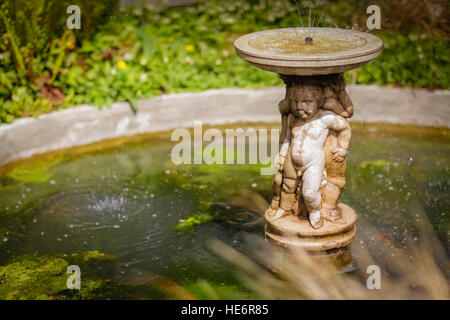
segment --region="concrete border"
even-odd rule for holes
[[[284,87],[270,87],[262,89],[230,89],[210,90],[199,93],[186,93],[166,95],[152,99],[140,101],[138,112],[134,115],[127,103],[116,103],[110,108],[99,109],[95,107],[84,105],[43,115],[36,119],[32,118],[19,119],[8,125],[0,125],[0,165],[50,151],[82,145],[103,140],[145,133],[170,130],[175,128],[192,127],[195,120],[201,121],[206,125],[215,125],[240,122],[276,122],[281,120],[276,106],[284,96]],[[446,90],[431,91],[420,89],[403,89],[356,85],[346,88],[355,105],[355,114],[351,121],[397,123],[450,128],[450,91]]]

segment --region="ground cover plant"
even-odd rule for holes
[[[367,1],[273,1],[269,0],[219,1],[196,1],[193,5],[177,7],[121,7],[118,0],[95,2],[85,1],[27,0],[5,0],[0,7],[0,123],[9,123],[20,117],[33,116],[59,109],[84,104],[106,107],[117,101],[128,101],[132,108],[136,108],[138,99],[169,93],[188,91],[201,91],[213,88],[238,87],[251,88],[283,84],[277,75],[254,68],[235,55],[233,41],[242,34],[265,29],[311,25],[315,26],[351,28],[365,31]],[[382,55],[369,64],[345,75],[350,83],[427,88],[449,88],[448,25],[445,16],[447,2],[441,1],[428,2],[415,0],[411,1],[378,1],[382,11],[382,30],[372,32],[384,40],[384,50]],[[81,6],[82,30],[68,30],[66,24],[68,3]]]

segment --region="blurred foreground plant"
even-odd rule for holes
[[[241,253],[219,240],[211,239],[209,245],[214,252],[237,267],[236,275],[258,298],[265,299],[439,299],[446,300],[450,299],[448,277],[449,261],[444,249],[435,236],[433,229],[425,213],[418,211],[413,213],[421,216],[421,223],[417,225],[420,241],[411,241],[405,246],[396,246],[393,241],[386,240],[385,242],[371,241],[370,235],[379,234],[375,227],[363,220],[359,221],[359,225],[364,224],[364,230],[370,231],[359,235],[364,245],[353,244],[351,247],[353,260],[352,265],[357,268],[350,272],[340,272],[329,259],[318,258],[302,250],[286,250],[253,235],[247,235],[248,247],[253,248],[247,253]],[[245,198],[248,207],[262,214],[269,204],[258,194],[244,189],[233,202],[242,203]],[[381,271],[381,289],[368,289],[366,281],[370,275],[366,272],[368,266],[378,266]]]
[[[381,257],[375,259],[366,252],[353,252],[357,260],[356,264],[360,266],[376,265],[381,267],[381,290],[369,290],[366,284],[366,279],[371,275],[362,270],[358,270],[349,274],[337,272],[333,265],[319,260],[300,250],[289,252],[290,260],[277,250],[268,250],[268,244],[260,244],[256,261],[240,253],[218,240],[213,240],[210,245],[214,251],[228,261],[236,265],[240,271],[237,275],[245,285],[263,299],[425,299],[434,299],[449,300],[449,294],[448,281],[429,250],[426,246],[419,246],[392,259],[385,259]],[[266,267],[261,266],[268,266],[277,272],[272,272]]]

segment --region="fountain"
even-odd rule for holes
[[[260,69],[278,73],[286,85],[286,96],[278,105],[282,120],[282,126],[280,140],[280,151],[276,157],[276,171],[273,181],[273,200],[265,214],[266,224],[265,232],[267,237],[277,245],[288,248],[301,248],[311,252],[344,252],[355,236],[357,215],[352,208],[338,201],[345,183],[346,158],[351,136],[351,131],[348,120],[353,114],[353,104],[345,89],[345,82],[343,72],[357,68],[369,62],[380,54],[382,49],[382,41],[377,37],[370,34],[350,30],[329,28],[287,28],[250,33],[235,40],[236,55]]]
[[[303,248],[322,257],[336,259],[342,267],[350,256],[349,245],[352,241],[353,273],[323,273],[327,282],[338,274],[353,279],[365,279],[368,264],[396,266],[402,263],[407,271],[416,262],[417,274],[404,273],[410,282],[396,278],[391,287],[384,281],[380,297],[399,297],[398,283],[412,289],[411,297],[417,298],[416,286],[423,274],[422,259],[411,259],[406,247],[410,234],[415,243],[422,243],[420,225],[429,217],[442,242],[447,244],[448,206],[449,130],[445,129],[375,123],[384,120],[384,109],[366,108],[371,117],[352,124],[352,156],[349,162],[345,160],[351,134],[347,119],[353,115],[353,104],[346,92],[342,72],[363,65],[380,54],[381,40],[368,34],[338,29],[297,29],[268,31],[245,36],[236,42],[239,55],[258,67],[279,73],[286,84],[286,96],[279,104],[283,128],[280,153],[273,186],[274,198],[270,206],[265,200],[272,177],[260,174],[261,163],[245,165],[198,164],[177,165],[169,158],[175,143],[171,141],[171,129],[188,126],[200,118],[210,125],[216,125],[221,132],[242,127],[237,121],[261,121],[264,129],[278,128],[278,116],[266,118],[276,101],[267,98],[282,95],[280,88],[265,88],[256,100],[247,98],[253,90],[229,90],[177,95],[146,101],[135,117],[126,105],[103,110],[83,106],[72,111],[67,110],[1,127],[0,139],[7,148],[0,148],[0,251],[0,274],[8,275],[0,287],[0,298],[29,299],[41,297],[44,291],[50,297],[67,299],[65,264],[80,264],[83,280],[89,276],[95,285],[83,298],[141,299],[186,298],[267,299],[234,276],[237,270],[219,256],[224,250],[211,250],[211,239],[219,239],[242,255],[235,256],[241,263],[244,256],[257,259],[260,253],[268,260],[256,260],[278,272],[286,260],[277,260],[280,249],[273,252],[261,237],[264,232],[273,243],[286,247]],[[423,107],[413,109],[401,99],[392,107],[392,100],[383,100],[402,121],[405,110],[423,126],[440,117],[445,125],[445,105],[441,109],[428,91],[422,91],[414,101],[427,101]],[[260,290],[270,298],[293,298],[283,286],[280,295],[264,281],[262,269],[249,268],[255,283],[263,284]],[[302,279],[321,277],[317,269],[326,264],[307,265],[297,269],[292,283],[303,285]],[[343,297],[363,298],[378,290],[368,291],[364,280],[360,291],[348,290]],[[347,171],[347,191],[341,199],[354,208],[339,202]],[[308,219],[319,205],[322,212],[320,219]],[[373,92],[360,105],[379,100]],[[436,105],[434,116],[427,117],[429,104]],[[236,117],[237,110],[244,107],[247,114]],[[36,136],[35,132],[46,132],[46,139]],[[313,157],[305,159],[306,151],[313,150]],[[361,88],[360,97],[367,93],[367,87]],[[357,235],[355,210],[359,213]],[[294,141],[299,152],[293,154]],[[375,259],[364,260],[366,253]],[[395,88],[395,94],[407,94]],[[390,93],[391,88],[377,88]],[[247,241],[250,234],[256,241]],[[212,96],[217,103],[211,107]],[[357,90],[351,94],[357,100]],[[47,272],[49,265],[55,273]],[[308,141],[308,149],[301,149]]]

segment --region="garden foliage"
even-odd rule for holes
[[[363,22],[367,15],[365,1],[298,1],[298,5],[289,0],[198,1],[195,5],[170,8],[156,7],[119,7],[119,1],[57,0],[5,0],[0,6],[0,123],[8,123],[19,117],[34,116],[54,110],[86,103],[102,107],[117,101],[128,101],[134,108],[138,99],[168,93],[230,87],[262,87],[282,84],[276,74],[259,70],[238,58],[234,52],[233,42],[239,35],[264,29],[312,25],[316,26],[364,29]],[[347,75],[347,80],[352,83],[448,89],[449,60],[448,55],[449,47],[441,16],[435,6],[429,10],[415,1],[411,1],[414,10],[421,8],[416,20],[402,13],[398,4],[379,0],[384,18],[381,31],[373,31],[384,40],[384,53],[369,64]],[[68,30],[64,21],[69,16],[65,11],[69,4],[78,4],[81,9],[81,30]],[[408,5],[405,1],[404,10],[408,12]],[[309,9],[312,3],[311,16],[309,20]],[[446,4],[441,1],[435,1],[440,5]]]

